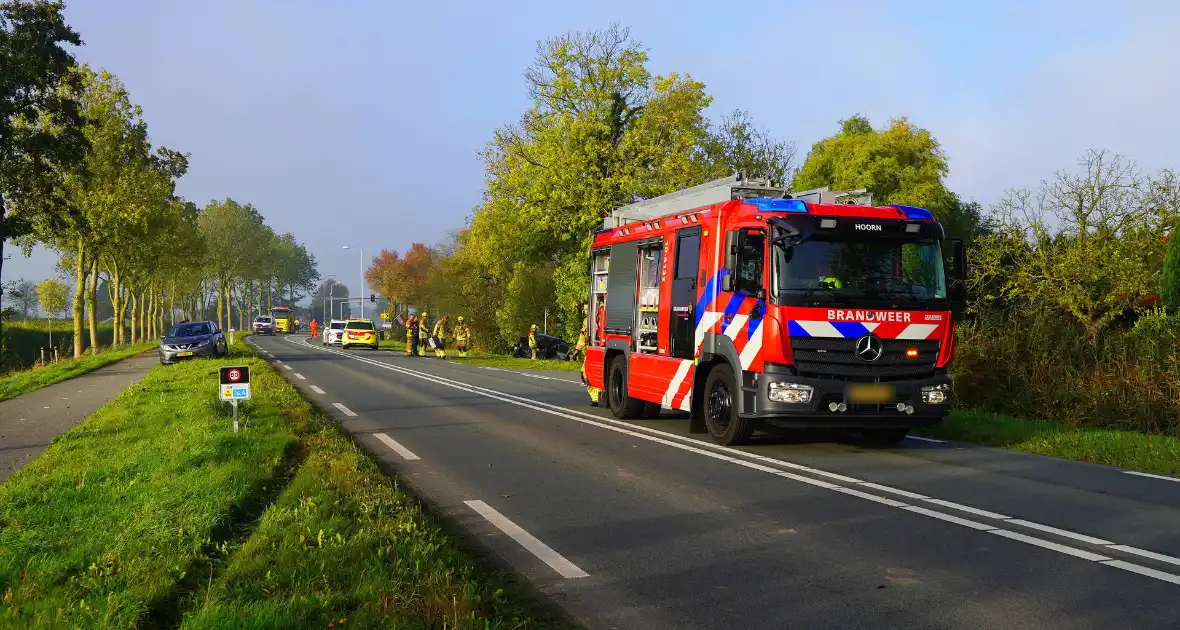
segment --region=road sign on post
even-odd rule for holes
[[[250,374],[248,366],[224,366],[219,368],[219,378],[220,400],[231,402],[233,409],[233,419],[234,433],[238,432],[238,405],[240,400],[249,400],[251,396]]]

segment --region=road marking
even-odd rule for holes
[[[1100,563],[1102,564],[1132,572],[1159,580],[1170,582],[1174,584],[1180,585],[1180,576],[1178,576],[1120,560],[1111,560]]]
[[[1023,524],[1009,516],[944,500],[935,498],[923,497],[923,500],[945,507],[958,510],[993,519]]]
[[[296,373],[295,372],[294,376],[301,380],[306,380],[306,379],[302,374]]]
[[[906,438],[909,439],[934,443],[945,443],[945,441],[936,439],[918,436],[911,435],[907,435]]]
[[[563,577],[568,579],[585,577],[589,574],[549,547],[481,500],[468,500],[464,503],[557,572]]]
[[[1127,474],[1150,478],[1174,482],[1180,482],[1180,478],[1162,475],[1147,473],[1136,471],[1129,471],[1122,471]]]
[[[407,460],[419,460],[420,458],[408,449],[384,433],[374,433],[375,437],[384,443],[384,444]]]
[[[1051,533],[1095,545],[1104,546],[1109,546],[1115,544],[1109,541],[1073,532],[1019,519],[1012,519],[1007,522],[1030,528]]]
[[[1096,561],[1154,578],[1156,573],[1169,577],[1159,579],[1180,584],[1180,576],[1141,567],[1140,571],[1101,561],[1112,560],[1105,556],[994,526],[844,487],[837,484],[810,478],[758,464],[753,460],[901,495],[904,491],[770,457],[755,454],[733,448],[666,433],[656,430],[553,405],[502,392],[329,349],[323,349],[380,368],[564,418],[755,470],[772,474],[937,519],[982,531],[1086,560]],[[1095,541],[1109,549],[1120,550],[1121,546],[1099,539],[939,499],[924,497],[925,501],[974,513],[999,520],[1087,542]],[[1151,552],[1138,551],[1145,557]]]
[[[278,359],[275,359],[274,363],[279,364],[283,364],[283,361]]]
[[[1129,546],[1123,545],[1111,545],[1109,548],[1131,554],[1149,558],[1162,562],[1178,565],[1180,565],[1180,558],[1175,557],[1144,550]]]
[[[997,528],[991,529],[987,532],[997,535],[1061,553],[1092,561],[1101,561],[1112,560],[1108,557],[1091,552],[1063,545],[1042,539],[1006,530]]]
[[[289,365],[283,364],[282,367],[287,370],[293,370],[293,368]]]
[[[334,408],[335,407],[347,416],[352,417],[356,417],[357,414],[352,411],[342,403],[337,402],[333,403]]]
[[[316,393],[321,395],[326,394],[326,392],[317,386],[312,385],[311,384],[310,389]]]

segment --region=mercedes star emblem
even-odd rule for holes
[[[880,358],[883,353],[883,343],[881,339],[873,334],[867,334],[857,340],[855,348],[856,354],[864,361],[871,362]]]

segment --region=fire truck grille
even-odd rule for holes
[[[872,362],[866,362],[855,354],[856,339],[841,338],[791,337],[790,344],[796,370],[800,376],[869,382],[903,380],[933,376],[941,342],[934,340],[899,340],[883,339],[883,351],[880,358]],[[907,357],[906,352],[911,349],[919,351],[917,357]]]

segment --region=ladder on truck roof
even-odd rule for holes
[[[793,198],[812,203],[859,203],[865,205],[871,205],[871,194],[864,189],[848,192],[832,192],[827,187],[792,193],[778,182],[765,178],[752,178],[740,173],[664,195],[640,201],[615,209],[604,221],[604,228],[609,229],[627,224],[700,208],[736,199],[763,198]]]

